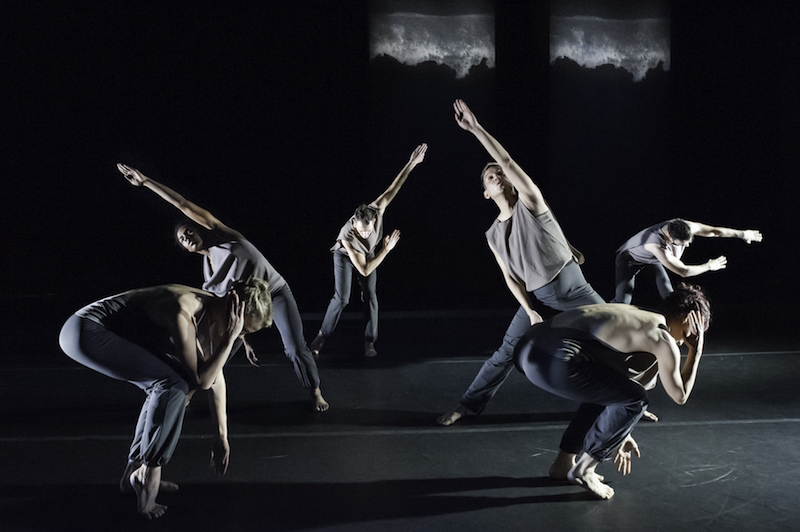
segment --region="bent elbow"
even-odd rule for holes
[[[687,403],[689,396],[690,395],[686,394],[679,397],[673,398],[675,402],[679,405],[684,405]]]

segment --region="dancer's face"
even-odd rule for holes
[[[202,238],[193,228],[184,226],[178,229],[177,234],[177,239],[181,246],[182,246],[187,250],[191,252],[196,252],[201,249],[202,243]]]
[[[484,195],[487,199],[501,195],[507,190],[513,190],[511,183],[505,175],[500,167],[491,166],[484,172],[483,179]]]
[[[371,235],[374,230],[374,220],[367,223],[356,219],[353,224],[356,231],[363,239],[367,239]]]

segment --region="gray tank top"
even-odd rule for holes
[[[660,229],[670,222],[665,221],[647,228],[641,231],[629,239],[621,246],[617,250],[617,254],[627,251],[633,259],[642,264],[658,264],[660,261],[649,251],[644,246],[647,244],[656,244],[668,254],[678,257],[682,255],[685,246],[680,246],[668,243],[666,236]]]
[[[487,240],[499,255],[512,279],[524,286],[528,292],[532,292],[551,282],[573,258],[572,252],[560,226],[554,217],[551,210],[537,216],[533,215],[523,203],[518,199],[510,219],[503,221],[495,220],[486,233]]]
[[[376,216],[374,224],[374,229],[367,239],[363,239],[359,233],[355,230],[352,217],[343,225],[338,234],[336,242],[330,250],[332,252],[339,251],[346,254],[346,251],[343,247],[340,241],[345,240],[349,242],[356,251],[363,254],[369,258],[374,256],[376,247],[383,237],[383,214],[375,208]]]
[[[208,258],[204,258],[203,265],[204,282],[202,288],[223,298],[236,280],[246,280],[251,277],[259,278],[269,282],[270,294],[286,285],[286,281],[252,243],[245,239],[222,231],[215,231],[220,241],[208,248],[211,264]]]

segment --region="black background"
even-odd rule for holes
[[[200,285],[200,259],[178,249],[171,230],[179,214],[148,191],[131,187],[116,171],[115,162],[126,163],[171,186],[247,236],[290,282],[302,312],[322,312],[333,291],[329,248],[339,228],[358,203],[372,201],[388,185],[418,143],[428,142],[430,151],[386,213],[386,229],[400,228],[403,239],[378,272],[382,311],[515,308],[483,237],[497,210],[480,195],[479,171],[488,158],[477,141],[454,124],[451,102],[462,97],[541,187],[571,241],[587,255],[584,273],[604,299],[612,297],[614,250],[629,236],[648,225],[676,216],[716,225],[761,229],[765,242],[749,246],[738,240],[698,239],[683,258],[692,265],[724,253],[730,261],[727,270],[695,278],[711,293],[719,322],[739,330],[774,325],[791,326],[798,290],[795,241],[798,164],[798,14],[781,3],[681,1],[671,3],[672,54],[670,71],[654,70],[640,84],[610,66],[588,71],[566,61],[549,62],[547,2],[496,2],[496,68],[477,67],[460,81],[448,67],[427,63],[413,68],[369,55],[369,8],[366,1],[263,3],[233,7],[215,3],[109,2],[87,7],[79,2],[3,2],[0,35],[3,147],[3,303],[7,336],[42,338],[53,346],[58,328],[71,311],[95,299],[131,288],[171,282]],[[640,303],[652,302],[652,282],[640,281]]]

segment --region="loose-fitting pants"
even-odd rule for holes
[[[59,339],[62,350],[75,361],[106,376],[134,384],[146,393],[146,398],[139,415],[128,459],[150,466],[162,466],[169,461],[180,437],[189,387],[188,383],[178,372],[154,354],[89,319],[73,315],[66,322],[61,330]]]
[[[272,294],[273,312],[273,321],[280,334],[284,347],[284,353],[292,362],[296,375],[304,387],[312,390],[318,388],[320,384],[320,380],[315,359],[307,345],[304,337],[302,319],[292,292],[287,284]]]
[[[562,451],[574,454],[585,452],[599,462],[610,458],[632,430],[647,408],[647,394],[643,386],[611,368],[600,360],[603,355],[616,355],[620,354],[588,333],[571,329],[551,328],[549,322],[532,327],[521,339],[515,351],[515,361],[517,366],[533,384],[546,391],[571,400],[581,402],[578,412],[563,435],[560,447]]]
[[[618,303],[631,304],[635,285],[635,279],[638,273],[647,266],[652,266],[655,276],[656,285],[661,298],[664,299],[675,290],[673,286],[666,270],[662,264],[645,264],[634,260],[626,250],[616,255],[615,264],[615,296],[612,302]]]
[[[530,319],[521,305],[507,329],[501,345],[483,365],[472,383],[459,402],[473,413],[481,413],[513,369],[513,353],[519,339],[531,328]],[[605,303],[585,279],[579,265],[571,261],[552,282],[532,292],[536,299],[556,310],[562,311],[590,304]]]
[[[365,341],[372,342],[376,341],[378,336],[378,302],[376,290],[377,270],[373,270],[369,276],[363,277],[354,266],[348,255],[336,251],[332,253],[333,257],[335,288],[334,294],[327,308],[320,330],[323,336],[330,336],[337,326],[343,310],[349,304],[352,287],[352,280],[354,276],[358,278],[365,304],[365,318],[367,322],[364,333]]]

